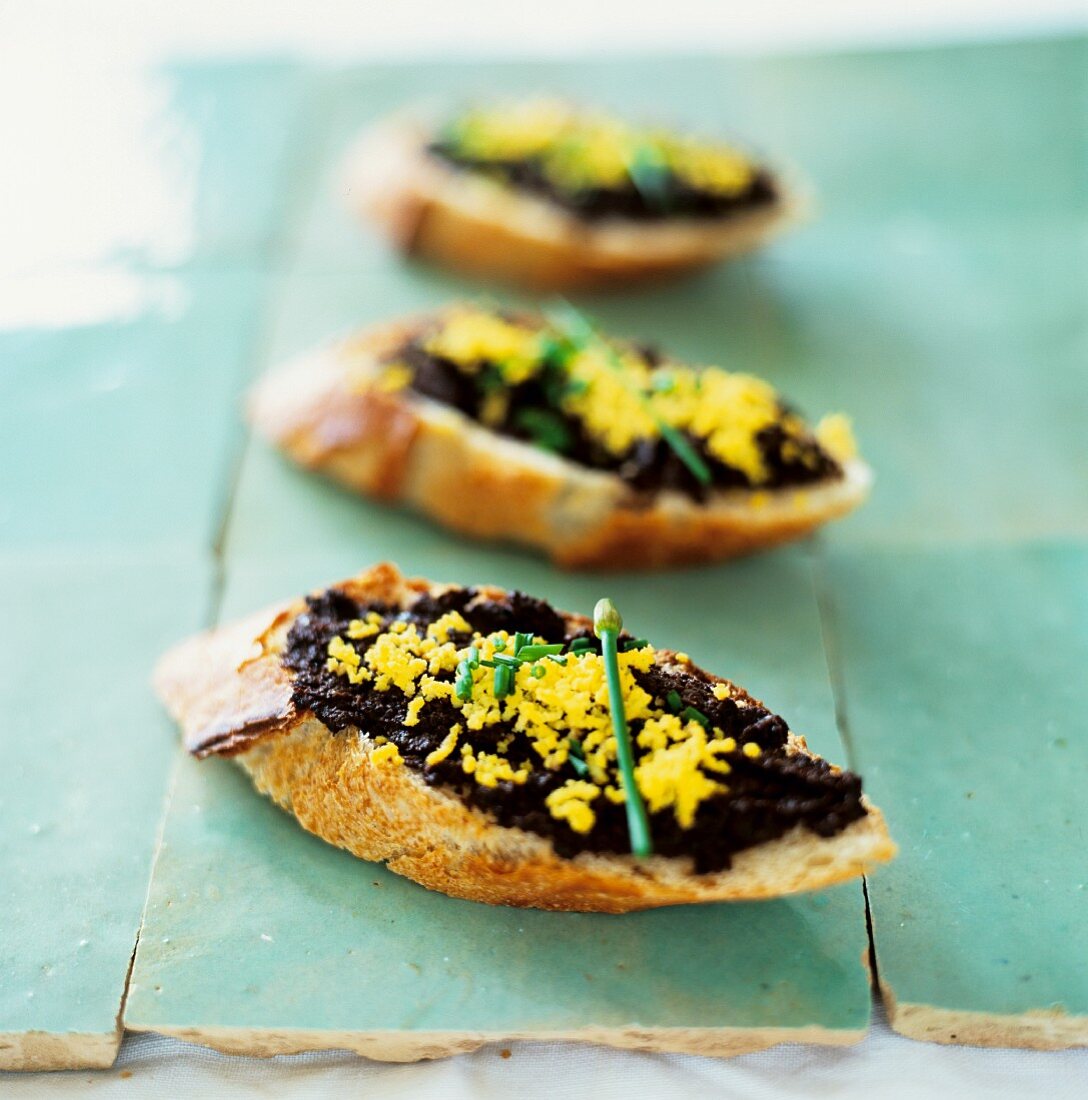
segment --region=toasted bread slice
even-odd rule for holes
[[[455,531],[477,538],[519,543],[542,551],[560,566],[574,569],[636,569],[727,559],[804,537],[823,524],[848,513],[866,498],[871,481],[870,469],[859,458],[845,461],[843,478],[772,490],[731,489],[711,492],[703,502],[675,490],[660,491],[647,499],[611,472],[594,469],[488,429],[455,408],[406,389],[386,393],[376,383],[384,363],[427,319],[412,318],[376,327],[302,357],[263,377],[250,396],[249,417],[258,431],[302,466],[322,473],[364,495],[407,505]]]
[[[770,897],[823,887],[855,877],[895,853],[880,813],[862,797],[863,814],[830,836],[820,836],[798,823],[776,838],[736,851],[728,869],[697,875],[689,857],[656,855],[640,861],[628,854],[592,850],[562,857],[547,835],[504,825],[445,785],[425,781],[422,769],[403,760],[385,739],[354,725],[334,732],[311,710],[298,705],[292,669],[283,660],[291,627],[310,605],[298,600],[181,644],[162,659],[155,676],[156,690],[182,727],[185,745],[195,755],[232,755],[250,775],[256,787],[297,818],[305,829],[361,858],[386,862],[391,870],[437,891],[482,902],[553,909],[618,912],[675,904]],[[448,590],[421,580],[407,580],[391,565],[378,565],[331,590],[363,605],[378,604],[395,610]],[[709,685],[725,684],[740,706],[762,706],[733,684],[694,670]],[[814,759],[801,738],[790,733],[783,750],[790,759]],[[693,670],[674,654],[659,650],[653,659],[660,668]],[[501,601],[508,596],[501,589],[473,588],[474,600]],[[591,624],[581,616],[563,615],[568,633],[576,634]]]
[[[353,208],[375,224],[399,250],[471,276],[502,282],[511,281],[541,291],[610,286],[672,275],[754,250],[801,218],[805,205],[798,188],[778,179],[775,202],[715,217],[673,218],[651,223],[621,216],[590,222],[551,202],[471,172],[461,171],[426,153],[431,134],[420,122],[400,117],[375,126],[360,138],[345,162],[343,188]]]

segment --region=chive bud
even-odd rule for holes
[[[607,598],[602,598],[595,606],[593,619],[594,625],[594,633],[600,638],[607,630],[617,634],[622,629],[623,621],[619,612],[612,600]]]
[[[612,601],[606,598],[598,601],[594,611],[594,628],[601,641],[607,683],[610,715],[616,744],[617,763],[626,797],[626,816],[632,852],[637,858],[644,858],[652,854],[653,850],[647,811],[637,784],[635,773],[634,751],[626,718],[618,656],[617,636],[622,626],[622,618]]]

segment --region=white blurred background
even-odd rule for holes
[[[1039,33],[1088,26],[1088,0],[653,0],[303,0],[183,0],[179,3],[127,0],[0,0],[0,60],[7,62],[29,55],[40,60],[60,54],[70,61],[139,61],[176,53],[290,52],[333,59],[392,58],[437,54],[540,55],[649,50],[739,51],[812,49],[851,45],[907,44]]]

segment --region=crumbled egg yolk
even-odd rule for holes
[[[355,645],[338,635],[327,644],[327,670],[356,684],[366,680],[371,691],[401,690],[408,698],[405,727],[416,726],[429,702],[445,699],[459,712],[459,720],[424,760],[428,766],[456,757],[462,773],[484,788],[504,782],[523,785],[537,768],[556,770],[569,760],[572,738],[579,743],[589,774],[553,790],[544,801],[548,812],[578,834],[590,833],[596,822],[595,804],[600,798],[617,805],[627,799],[619,776],[604,657],[592,651],[565,654],[563,660],[526,661],[513,670],[510,694],[495,695],[493,668],[481,664],[471,670],[472,694],[460,699],[445,674],[455,671],[474,648],[481,661],[492,661],[497,653],[512,654],[512,637],[504,630],[488,636],[474,633],[460,612],[448,612],[421,631],[416,625],[396,620],[383,629],[381,617],[373,613],[351,623],[346,633],[360,643]],[[623,650],[618,656],[625,712],[640,752],[635,772],[637,786],[651,813],[671,809],[682,829],[692,826],[701,802],[728,789],[724,780],[731,770],[727,756],[739,750],[736,741],[683,716],[656,710],[652,696],[639,685],[634,673],[652,668],[656,658],[652,646]],[[511,737],[483,749],[473,743],[473,735],[499,724],[513,727],[531,747],[529,760],[508,757]],[[402,760],[396,746],[388,742],[373,750],[372,759],[384,765]],[[750,756],[759,754],[759,747],[747,742],[741,751]],[[715,695],[729,698],[728,685],[716,685]]]
[[[824,418],[814,436],[800,417],[785,410],[774,387],[757,377],[716,367],[694,368],[671,362],[654,369],[635,349],[599,339],[571,351],[563,364],[564,383],[559,405],[565,414],[581,422],[587,435],[613,456],[622,457],[640,440],[658,440],[662,424],[702,440],[710,456],[745,475],[752,487],[768,482],[770,474],[759,443],[760,433],[774,425],[783,432],[782,456],[788,461],[817,462],[819,453],[812,447],[814,437],[835,459],[846,462],[856,454],[848,419],[838,414]],[[442,315],[435,329],[421,342],[425,352],[451,361],[463,374],[476,375],[485,363],[498,372],[502,386],[487,393],[480,408],[481,422],[492,427],[504,421],[509,403],[509,388],[542,374],[554,365],[546,355],[556,336],[546,325],[506,319],[479,307],[457,306]],[[385,369],[399,379],[404,365],[393,361]],[[384,374],[376,382],[383,387]]]
[[[471,111],[452,122],[445,140],[465,160],[497,163],[532,160],[538,163],[544,175],[557,186],[570,190],[592,187],[616,188],[636,177],[638,163],[660,166],[688,185],[711,194],[728,197],[742,193],[753,183],[755,165],[736,149],[662,131],[633,126],[602,113],[578,112],[563,103],[541,99],[484,110]]]

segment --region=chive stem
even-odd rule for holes
[[[603,599],[597,602],[594,614],[594,631],[601,641],[609,696],[609,709],[617,746],[617,760],[626,797],[625,806],[632,853],[638,858],[645,858],[653,853],[647,812],[635,780],[633,750],[625,714],[618,656],[618,635],[622,627],[622,618],[611,600]]]

